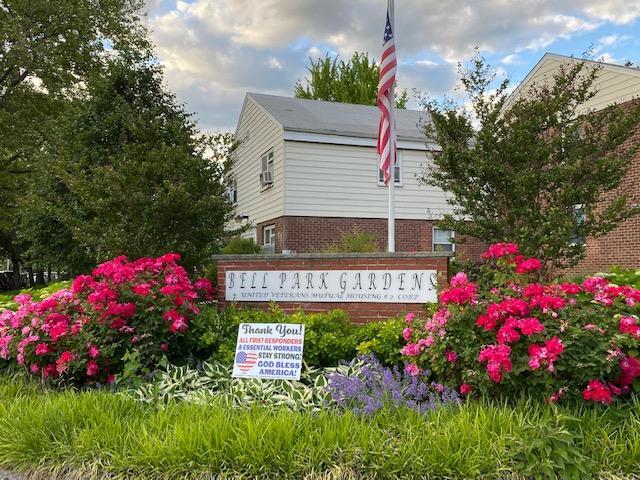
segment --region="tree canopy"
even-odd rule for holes
[[[584,239],[605,234],[625,219],[639,212],[638,207],[627,204],[627,194],[615,192],[627,170],[638,145],[621,147],[639,128],[640,106],[613,106],[597,111],[582,111],[581,107],[596,94],[593,85],[599,71],[597,64],[580,61],[568,63],[555,74],[553,81],[534,85],[506,107],[509,81],[505,79],[493,90],[495,74],[482,57],[476,56],[468,69],[461,69],[463,85],[469,96],[471,109],[467,110],[451,102],[431,102],[427,104],[433,119],[425,131],[442,147],[422,176],[422,181],[447,191],[455,213],[445,216],[440,225],[457,233],[473,236],[487,243],[503,241],[518,242],[523,253],[540,257],[548,268],[574,264],[584,256]],[[608,191],[611,200],[604,204],[599,202]]]
[[[160,255],[169,251],[179,252],[188,266],[200,265],[219,248],[225,224],[231,209],[226,199],[223,178],[225,164],[210,160],[207,151],[212,142],[199,135],[193,121],[163,88],[160,69],[152,65],[131,65],[118,60],[110,65],[107,76],[93,75],[88,82],[88,99],[71,105],[66,113],[57,143],[52,146],[52,158],[38,175],[24,213],[24,231],[31,237],[36,237],[44,225],[49,226],[46,238],[40,238],[30,252],[34,258],[61,255],[60,261],[74,271],[82,271],[99,262],[123,253],[135,257]],[[64,238],[66,246],[59,245]]]
[[[377,105],[377,92],[379,76],[379,65],[369,59],[368,54],[355,52],[349,61],[342,60],[337,56],[331,57],[327,54],[322,58],[315,60],[310,58],[308,67],[309,77],[304,80],[304,84],[299,80],[295,86],[295,97],[301,98],[368,105]],[[409,93],[405,90],[396,95],[396,108],[406,108]]]
[[[0,0],[0,253],[9,256],[17,270],[21,264],[44,270],[47,266],[73,273],[87,270],[98,261],[120,254],[135,256],[158,255],[170,250],[180,252],[189,266],[200,264],[220,246],[224,223],[230,209],[226,199],[223,174],[231,145],[228,136],[202,136],[190,116],[163,85],[162,74],[142,20],[144,0]]]
[[[126,51],[131,55],[148,56],[148,44],[139,11],[143,4],[142,0],[62,0],[54,2],[43,0],[0,0],[0,206],[0,251],[10,257],[16,269],[20,266],[25,246],[18,238],[18,226],[21,203],[38,161],[45,159],[42,154],[57,128],[56,120],[65,102],[82,95],[82,86],[90,73],[102,68],[110,55]]]

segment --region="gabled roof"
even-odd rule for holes
[[[583,59],[551,53],[546,53],[527,75],[509,97],[505,105],[505,109],[514,101],[524,95],[532,85],[551,81],[561,65],[567,65],[579,62],[601,67],[602,68],[592,86],[597,92],[595,96],[579,108],[579,113],[588,110],[598,110],[612,104],[620,104],[634,99],[640,96],[640,69],[608,63]]]
[[[377,138],[378,125],[380,113],[376,106],[371,106],[295,98],[255,93],[247,93],[247,97],[256,102],[282,126],[285,132],[297,132],[348,137],[358,137],[372,139]],[[421,126],[430,118],[428,113],[421,111],[414,110],[396,109],[397,140],[426,142],[426,137]]]

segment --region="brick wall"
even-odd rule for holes
[[[341,237],[354,231],[371,234],[375,237],[380,251],[385,251],[387,247],[388,232],[386,219],[376,218],[372,219],[364,218],[330,217],[284,216],[262,223],[258,225],[258,244],[263,242],[263,228],[270,225],[276,225],[276,252],[280,252],[284,249],[299,252],[323,251],[335,245]],[[434,221],[428,220],[413,220],[397,219],[396,224],[396,252],[432,252],[432,234]],[[470,237],[464,239],[456,245],[456,256],[468,259],[477,259],[484,250],[484,244]]]
[[[285,256],[281,255],[220,255],[216,257],[218,265],[217,279],[218,291],[218,301],[220,308],[226,306],[225,295],[226,272],[236,270],[394,270],[428,269],[438,271],[438,289],[442,288],[446,285],[448,260],[447,254],[433,253],[401,254],[373,253],[375,254],[309,254]],[[278,302],[278,307],[287,312],[293,312],[299,309],[309,312],[319,312],[337,309],[345,310],[354,322],[361,323],[390,318],[412,311],[422,311],[424,304],[403,303],[327,302]],[[269,302],[242,302],[241,305],[250,307],[268,309]]]
[[[588,238],[586,244],[586,257],[575,267],[567,270],[566,274],[588,274],[607,270],[612,266],[620,266],[626,268],[640,268],[640,214],[628,219],[606,235],[598,238]],[[628,194],[628,205],[640,205],[640,151],[638,151],[631,160],[629,168],[619,187],[602,195],[600,204],[600,208],[605,208],[615,198],[623,194]],[[640,126],[634,135],[621,148],[627,148],[640,142]],[[627,104],[629,107],[638,101],[634,101]]]

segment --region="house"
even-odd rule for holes
[[[626,268],[640,268],[640,215],[628,219],[608,234],[602,237],[586,239],[586,258],[575,267],[569,273],[583,274],[604,271],[614,265]],[[602,109],[612,104],[629,105],[640,97],[640,69],[607,63],[597,62],[600,70],[593,86],[597,93],[580,107],[577,113],[585,113]],[[532,85],[545,83],[552,80],[554,74],[564,65],[583,60],[556,54],[546,53],[514,91],[505,104],[505,109],[512,102],[526,93]],[[632,205],[640,205],[640,151],[634,156],[624,179],[616,190],[603,195],[600,202],[604,206],[622,193],[627,193],[629,197],[628,202]],[[640,142],[640,127],[635,136],[628,140],[627,145]]]
[[[335,245],[343,235],[356,231],[374,235],[381,250],[386,248],[387,238],[388,189],[383,185],[378,165],[376,146],[379,112],[377,107],[247,93],[234,137],[241,143],[234,154],[229,193],[234,204],[238,225],[248,225],[245,236],[252,237],[268,251],[277,253],[321,251]],[[438,230],[433,222],[452,209],[442,190],[419,183],[419,176],[429,163],[432,152],[438,148],[425,134],[421,126],[430,119],[424,111],[396,110],[398,161],[396,168],[395,210],[396,220],[396,251],[413,251],[454,250],[453,232]],[[459,246],[456,255],[477,256],[481,247],[477,241]]]

